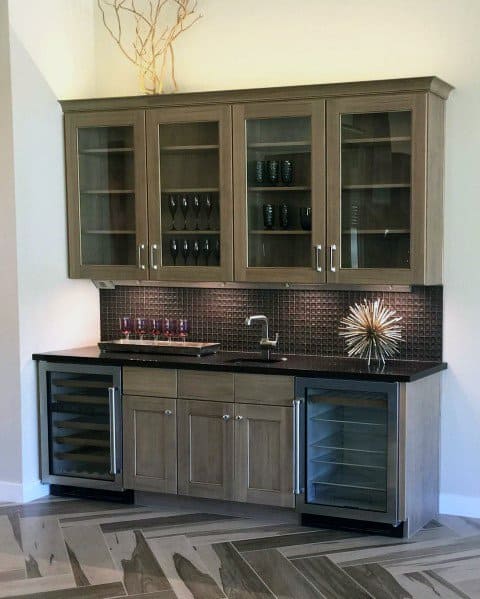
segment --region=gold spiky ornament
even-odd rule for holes
[[[341,325],[339,329],[339,335],[345,338],[349,357],[367,358],[369,366],[373,357],[385,365],[385,359],[393,357],[399,351],[399,345],[402,341],[401,328],[398,323],[403,318],[396,315],[396,311],[385,306],[382,299],[371,301],[365,299],[360,303],[349,307],[350,314],[346,317],[341,319]]]

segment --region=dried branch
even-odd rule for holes
[[[105,27],[126,58],[138,67],[141,89],[146,93],[162,93],[168,68],[170,64],[170,74],[174,90],[178,90],[175,72],[175,62],[174,43],[178,36],[192,27],[203,16],[196,13],[198,0],[145,0],[145,8],[141,11],[137,6],[137,0],[97,0],[97,4],[101,12],[103,22]],[[167,15],[162,19],[162,10],[170,5],[174,5],[176,10],[173,22],[168,22]],[[125,18],[133,19],[134,23],[133,33],[125,33]]]

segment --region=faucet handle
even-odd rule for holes
[[[260,341],[260,346],[263,348],[273,348],[277,346],[279,338],[279,334],[278,331],[275,335],[275,339],[266,338],[262,338]]]

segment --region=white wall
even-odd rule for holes
[[[446,142],[445,267],[445,320],[444,347],[449,369],[445,376],[442,412],[441,511],[480,517],[480,481],[478,461],[480,454],[480,387],[478,383],[477,335],[480,331],[477,305],[480,295],[479,242],[480,190],[477,165],[480,158],[480,38],[477,30],[480,19],[480,2],[474,0],[408,0],[386,2],[382,0],[296,0],[245,0],[238,2],[219,0],[198,0],[205,18],[178,40],[176,68],[180,91],[189,91],[417,76],[436,74],[457,87],[448,101]],[[98,95],[108,96],[138,94],[135,68],[125,60],[104,29],[97,10],[96,47]]]
[[[62,112],[56,98],[94,95],[94,67],[93,0],[49,0],[39,3],[34,0],[10,0],[9,19],[0,19],[2,23],[10,23],[10,51],[0,52],[0,60],[5,56],[9,57],[11,69],[11,97],[1,98],[2,114],[4,106],[10,107],[13,126],[13,170],[10,162],[10,176],[15,178],[15,216],[10,221],[13,252],[17,254],[16,260],[0,251],[0,271],[5,268],[4,257],[17,266],[12,269],[11,280],[19,283],[6,321],[13,320],[15,304],[18,312],[16,336],[10,341],[17,344],[17,364],[6,376],[19,382],[21,389],[10,397],[10,412],[16,423],[21,422],[21,441],[7,445],[8,438],[0,437],[0,456],[8,455],[7,446],[16,458],[14,475],[0,471],[0,499],[28,500],[48,491],[39,485],[36,372],[30,355],[36,351],[45,351],[97,343],[99,336],[99,310],[98,293],[90,281],[75,281],[67,279],[67,255]],[[0,156],[0,172],[7,164]],[[2,276],[2,282],[11,283],[8,278]]]

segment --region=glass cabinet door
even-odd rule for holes
[[[97,279],[142,279],[147,277],[147,248],[144,113],[134,112],[77,114],[66,116],[67,180],[68,190],[70,261],[70,276]]]
[[[234,169],[236,186],[235,212],[236,280],[264,282],[323,282],[324,276],[324,102],[293,102],[234,106]]]
[[[219,107],[177,108],[153,110],[147,114],[148,144],[149,196],[150,258],[150,278],[160,280],[205,281],[227,281],[233,278],[232,215],[231,117],[230,106]]]
[[[412,283],[414,270],[420,258],[420,247],[415,248],[416,228],[422,225],[422,217],[414,207],[423,203],[422,172],[422,120],[424,116],[415,96],[399,96],[392,98],[365,98],[333,100],[327,104],[328,150],[328,280],[334,282],[383,282]]]

